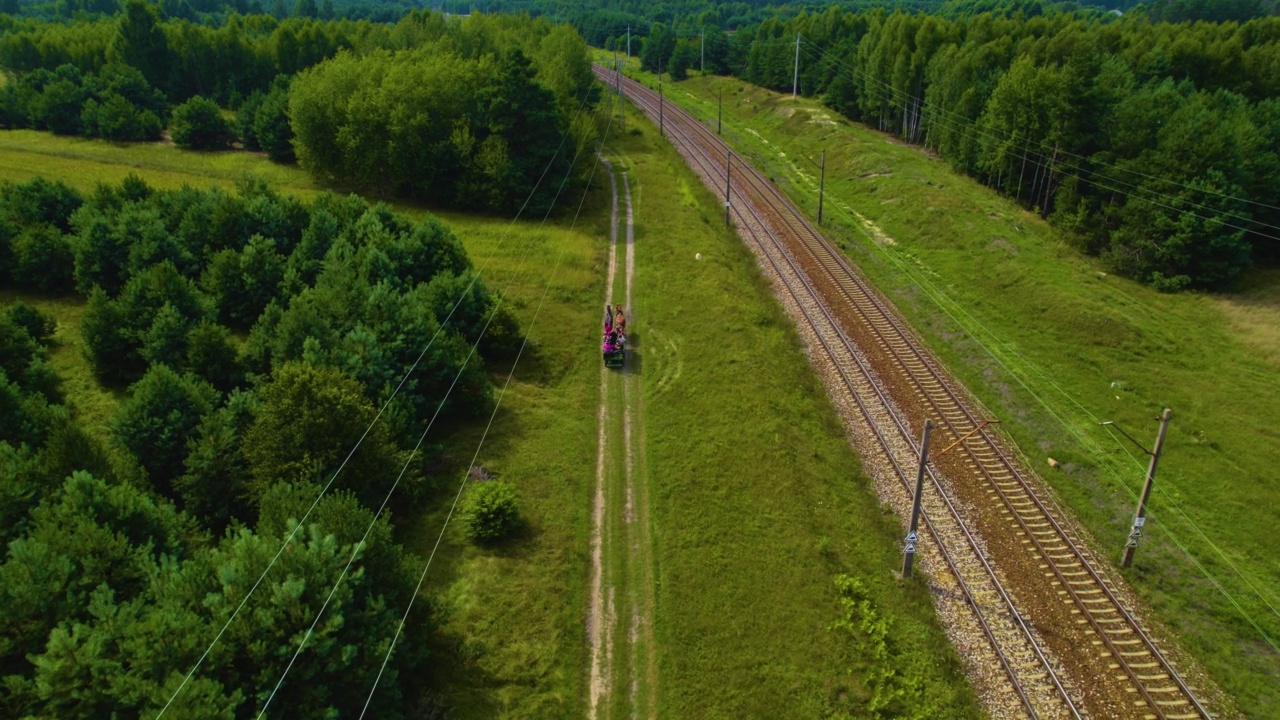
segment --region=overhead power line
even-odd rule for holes
[[[370,422],[360,437],[339,466],[331,475],[305,513],[284,539],[280,547],[197,660],[187,673],[156,716],[157,720],[163,716],[194,675],[254,594],[315,509],[390,405],[404,387],[430,349],[443,332],[470,291],[483,275],[506,242],[511,237],[513,228],[530,203],[569,139],[574,121],[566,124],[559,145],[509,224],[505,232],[460,294],[447,315]],[[593,84],[585,90],[579,104],[574,120],[581,114],[592,93]]]

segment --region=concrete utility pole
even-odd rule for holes
[[[624,63],[619,63],[616,69],[615,75],[616,81],[616,96],[618,103],[619,116],[622,129],[625,130],[625,107],[623,101],[623,86],[621,82],[622,72]]]
[[[911,578],[913,561],[918,540],[918,523],[921,506],[921,499],[923,487],[923,481],[926,469],[929,443],[932,425],[930,420],[926,419],[920,451],[920,458],[911,515],[909,532],[905,540],[904,555],[902,574],[904,578]]]
[[[662,86],[661,78],[659,74],[658,85],[658,89],[660,101],[660,136],[665,138],[664,123],[664,104]]]
[[[797,98],[798,86],[798,67],[800,47],[800,34],[797,32],[796,41],[795,61],[793,77],[793,99]]]
[[[705,29],[700,33],[701,41],[701,57],[700,72],[705,74]]]
[[[725,223],[728,227],[730,223],[730,211],[731,205],[730,201],[731,181],[731,163],[732,155],[731,151],[727,151],[726,168],[726,181],[725,206]]]
[[[627,31],[627,57],[630,58],[630,48],[631,40],[630,27],[628,24]]]
[[[822,226],[823,212],[823,206],[825,179],[825,148],[821,154],[820,177],[820,191],[818,207],[817,221],[819,226]]]
[[[722,98],[723,90],[721,87],[718,91],[718,103],[717,126],[717,135],[721,134],[722,124]]]
[[[1149,453],[1151,457],[1143,488],[1135,514],[1130,534],[1125,549],[1122,561],[1122,567],[1127,569],[1131,566],[1134,554],[1145,523],[1146,504],[1149,498],[1168,424],[1172,415],[1171,410],[1166,408],[1160,418],[1161,423],[1154,448]]]

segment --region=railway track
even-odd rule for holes
[[[821,236],[787,198],[696,119],[639,83],[597,66],[596,73],[604,83],[621,84],[622,94],[662,126],[671,140],[714,192],[730,187],[730,209],[740,230],[756,247],[762,265],[794,302],[796,324],[816,341],[828,366],[871,432],[897,482],[910,489],[917,448],[912,430],[930,418],[938,428],[939,445],[954,445],[946,455],[931,457],[924,507],[925,522],[941,560],[950,569],[1024,714],[1033,718],[1080,717],[1184,720],[1212,717],[1119,597],[1082,543],[1078,542],[995,437],[984,429],[963,396],[892,309]]]

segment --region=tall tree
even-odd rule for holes
[[[199,424],[211,410],[218,394],[211,386],[191,376],[182,376],[162,364],[151,368],[141,380],[130,388],[129,397],[122,406],[114,422],[113,435],[120,444],[132,454],[146,471],[157,490],[166,497],[171,497],[173,481],[183,473],[189,442],[196,437]]]
[[[159,25],[158,14],[153,6],[143,0],[126,0],[116,33],[112,40],[107,54],[109,59],[138,69],[153,87],[165,89],[168,85],[170,50],[163,30]]]

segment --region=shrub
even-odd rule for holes
[[[25,329],[32,338],[43,344],[47,344],[56,332],[57,323],[54,318],[21,301],[17,301],[9,307],[8,316],[12,323]]]
[[[85,135],[118,141],[146,141],[159,139],[161,135],[161,120],[154,112],[134,106],[127,98],[115,93],[106,93],[100,102],[91,99],[85,103],[81,115],[82,128]]]
[[[174,143],[180,147],[192,149],[217,149],[226,147],[234,137],[229,123],[223,118],[219,107],[212,100],[197,96],[174,108],[170,125],[170,135]]]
[[[66,237],[55,228],[47,225],[36,225],[28,228],[12,240],[13,274],[14,284],[25,289],[53,295],[68,293],[74,289],[73,269],[74,265],[74,254]]]
[[[463,519],[468,537],[477,542],[494,542],[509,536],[517,527],[520,521],[518,499],[515,488],[511,484],[499,481],[486,481],[475,486],[469,495],[468,501],[463,513]]]

